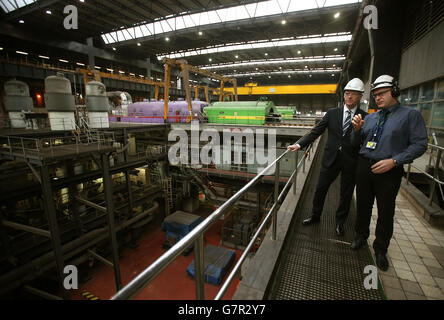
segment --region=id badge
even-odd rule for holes
[[[376,149],[377,143],[378,142],[370,141],[368,142],[367,143],[366,148],[368,149],[372,149],[372,150]]]

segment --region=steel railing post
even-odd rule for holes
[[[440,180],[438,179],[439,169],[439,164],[442,150],[440,149],[438,149],[437,154],[437,156],[435,164],[434,173],[433,175],[434,179],[432,183],[432,187],[430,193],[429,201],[429,205],[432,205],[433,199],[434,194],[436,186],[436,180]]]
[[[203,233],[201,233],[196,239],[194,243],[195,251],[195,268],[196,290],[196,300],[205,300],[204,283],[204,264]]]
[[[19,138],[21,139],[21,143],[22,147],[23,155],[25,155],[25,150],[24,145],[23,138]]]
[[[295,196],[296,192],[297,175],[298,171],[298,151],[296,151],[295,154],[295,173],[293,179],[293,193]]]
[[[434,148],[432,147],[430,151],[430,154],[428,166],[430,167],[431,165],[432,159]]]
[[[10,156],[12,157],[12,147],[9,135],[8,137],[8,144],[10,152]]]
[[[409,181],[411,169],[411,163],[409,163],[408,166],[407,174],[406,179],[406,183],[409,184]]]
[[[274,198],[275,208],[272,217],[272,240],[276,240],[277,228],[277,205],[279,193],[279,189],[280,169],[280,161],[278,161],[275,166],[275,179],[274,194]]]

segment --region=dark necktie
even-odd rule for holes
[[[388,109],[384,109],[380,111],[381,113],[379,122],[381,126],[382,125],[386,122],[387,118],[387,117],[390,112]]]
[[[350,126],[351,122],[351,111],[349,110],[347,110],[348,115],[347,116],[346,120],[343,126],[343,136],[345,136],[346,132],[347,134],[347,131]]]

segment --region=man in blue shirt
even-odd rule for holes
[[[369,228],[374,200],[376,196],[378,211],[378,216],[375,234],[376,238],[373,244],[378,267],[385,272],[388,268],[388,262],[386,258],[386,254],[393,232],[393,224],[395,209],[395,202],[404,172],[403,165],[411,162],[422,155],[427,149],[428,141],[424,120],[419,111],[409,107],[401,106],[397,100],[399,89],[393,77],[384,75],[377,78],[372,85],[372,91],[376,104],[381,110],[366,117],[364,121],[359,114],[353,118],[352,124],[354,128],[351,139],[353,144],[360,147],[357,169],[357,219],[355,227],[356,236],[352,243],[351,247],[354,251],[364,245],[369,235]]]

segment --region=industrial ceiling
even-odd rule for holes
[[[236,77],[239,84],[252,81],[262,84],[313,83],[337,83],[361,7],[361,1],[345,0],[310,0],[306,1],[290,0],[246,1],[224,0],[77,0],[40,0],[34,1],[0,0],[0,24],[20,35],[45,43],[53,43],[71,41],[85,44],[87,38],[94,38],[94,46],[131,59],[150,60],[161,65],[161,57],[182,57],[192,64],[225,75]],[[78,9],[78,30],[65,30],[63,23],[67,16],[64,10],[70,4]]]

